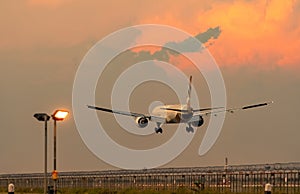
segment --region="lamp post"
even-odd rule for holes
[[[56,163],[56,127],[57,129],[56,122],[59,121],[63,121],[65,119],[69,112],[65,110],[57,110],[53,113],[52,118],[54,121],[54,132],[53,130],[54,136],[54,150],[53,155],[54,153],[53,162],[53,169],[54,167],[52,174],[52,178],[54,182],[53,184],[54,194],[56,194],[56,181],[58,177],[57,178]]]
[[[34,117],[39,121],[44,121],[45,125],[45,132],[44,149],[44,194],[46,194],[47,188],[47,122],[50,118],[50,116],[45,113],[37,113],[33,115],[35,116]]]

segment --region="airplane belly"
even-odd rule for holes
[[[188,122],[191,118],[193,116],[185,115],[184,116],[179,113],[171,113],[173,114],[168,114],[166,118],[166,123],[184,123]]]
[[[166,118],[166,123],[180,123],[181,119],[179,115],[177,114],[168,114]]]
[[[168,106],[160,106],[155,108],[152,112],[152,114],[156,116],[161,118],[165,118],[165,123],[186,123],[192,118],[193,114],[194,113],[190,112],[183,113],[171,110],[164,110],[167,108],[173,109],[172,108],[176,109],[180,109],[180,110],[184,108],[184,107],[177,105],[170,105]]]

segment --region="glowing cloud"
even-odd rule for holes
[[[219,65],[224,66],[233,66],[250,65],[259,68],[269,69],[280,66],[287,67],[297,67],[300,63],[300,58],[298,54],[300,47],[300,2],[292,0],[283,1],[279,0],[272,0],[262,1],[258,0],[248,1],[244,0],[242,1],[211,1],[209,8],[204,9],[200,9],[201,5],[195,3],[195,7],[198,7],[200,11],[197,14],[197,9],[191,9],[196,12],[192,14],[196,18],[188,18],[183,14],[191,7],[183,6],[174,6],[170,8],[169,12],[161,14],[159,23],[171,25],[187,30],[188,32],[195,33],[195,26],[201,26],[201,28],[212,26],[219,26],[222,30],[222,35],[213,46],[209,48]],[[156,22],[159,20],[148,18],[140,22]],[[172,18],[170,12],[176,13]],[[187,25],[183,26],[185,20]],[[194,21],[193,25],[190,20]],[[176,8],[176,12],[172,8]]]
[[[51,7],[57,7],[67,3],[73,0],[28,0],[28,4],[32,6],[36,6]]]

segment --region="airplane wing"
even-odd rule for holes
[[[221,109],[225,107],[212,107],[214,108],[209,107],[211,108],[207,108],[197,109],[193,110],[194,113],[197,112],[209,111],[210,110]]]
[[[139,113],[130,112],[115,110],[113,110],[105,108],[99,107],[88,105],[87,106],[88,108],[96,110],[100,110],[101,111],[113,113],[127,116],[137,117],[141,117],[148,118],[149,120],[161,123],[164,123],[165,122],[165,118],[156,116],[152,116]]]
[[[250,109],[259,107],[266,106],[273,103],[273,101],[269,101],[271,102],[266,102],[255,104],[244,106],[236,108],[232,108],[221,110],[214,111],[210,111],[203,113],[197,115],[205,116],[210,115],[212,114],[215,115],[219,113],[228,112],[233,113],[237,111]]]
[[[147,116],[143,114],[131,112],[120,111],[118,110],[113,110],[105,108],[99,107],[88,105],[87,106],[88,108],[102,111],[107,112],[118,114],[123,115],[135,117],[150,117],[148,116]]]

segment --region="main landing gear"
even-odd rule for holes
[[[162,133],[163,131],[161,127],[160,128],[161,123],[157,123],[157,127],[155,128],[155,132],[158,133]]]
[[[189,133],[194,133],[194,129],[189,122],[187,128],[186,126],[186,131]],[[162,124],[158,123],[157,122],[157,127],[155,128],[155,132],[158,133],[162,133],[163,131],[161,127],[159,126]]]
[[[187,128],[186,126],[186,130],[189,134],[190,132],[193,133],[194,132],[194,128],[192,127],[190,123],[189,122]]]
[[[163,133],[162,128],[158,127],[160,128],[155,128],[155,132],[158,133],[162,133],[162,131]]]

